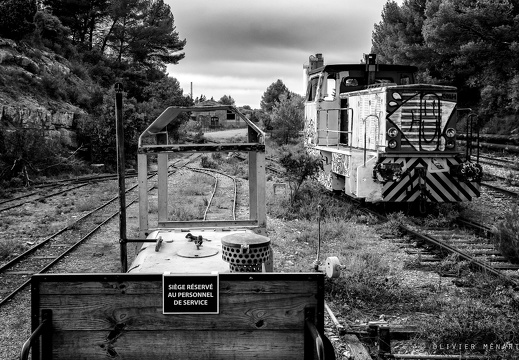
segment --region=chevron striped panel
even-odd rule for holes
[[[480,185],[475,182],[461,182],[449,172],[435,172],[427,171],[426,180],[426,193],[428,202],[452,202],[469,201],[476,197],[480,197]],[[407,175],[397,182],[388,182],[383,185],[382,193],[383,201],[392,202],[411,202],[417,200],[420,195],[419,176],[415,170],[417,166],[428,168],[431,158],[412,158],[384,158],[383,163],[394,162],[403,164],[404,169],[407,169]],[[452,158],[445,158],[449,167],[460,164],[459,160]]]

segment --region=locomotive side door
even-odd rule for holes
[[[308,79],[306,98],[305,96],[305,122],[304,126],[305,142],[308,145],[312,145],[314,146],[318,144],[317,121],[317,92],[319,77],[319,75],[315,75]]]
[[[324,72],[320,77],[318,94],[318,104],[317,108],[318,114],[318,119],[319,145],[334,146],[338,144],[339,116],[340,118],[339,100],[336,77],[339,74]]]

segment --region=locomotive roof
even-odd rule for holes
[[[361,71],[365,71],[366,67],[366,64],[332,64],[320,67],[310,71],[309,72],[310,75],[320,73],[324,71],[329,72],[335,72],[353,70]],[[377,64],[378,68],[377,71],[388,71],[409,72],[416,73],[418,69],[416,66],[404,65],[381,64]]]

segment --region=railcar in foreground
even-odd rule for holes
[[[456,141],[457,109],[457,92],[455,87],[415,83],[416,67],[410,66],[377,64],[375,54],[366,55],[364,64],[339,64],[325,65],[321,53],[311,57],[306,69],[307,87],[305,102],[305,145],[309,151],[320,154],[324,165],[319,179],[328,189],[343,192],[351,197],[369,202],[400,203],[436,203],[468,201],[480,195],[481,166],[478,161],[472,161],[471,152],[461,152]],[[469,145],[476,132],[472,130],[472,123],[468,122]]]
[[[95,358],[132,359],[261,359],[265,360],[282,359],[336,359],[333,346],[324,334],[324,273],[336,277],[340,265],[336,259],[327,259],[326,266],[316,266],[316,271],[293,273],[273,272],[273,254],[269,239],[266,235],[265,184],[265,148],[263,132],[231,106],[204,108],[169,107],[140,135],[138,149],[139,227],[141,235],[137,240],[126,237],[126,215],[122,113],[122,86],[116,88],[120,214],[121,274],[39,274],[32,277],[31,303],[32,335],[22,348],[21,359],[26,360],[32,348],[32,359],[91,359]],[[168,196],[169,154],[181,153],[234,152],[249,153],[249,220],[175,221],[168,219]],[[241,117],[247,124],[248,139],[245,143],[209,144],[169,144],[166,126],[183,113],[197,111],[211,112],[216,110],[228,110]],[[150,193],[148,184],[149,157],[157,158],[157,192]],[[127,246],[134,243],[143,245],[128,270]],[[158,211],[157,220],[150,221],[148,203],[156,197]]]

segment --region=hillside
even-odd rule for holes
[[[2,126],[8,129],[16,127],[20,128],[42,128],[47,132],[47,136],[60,139],[62,144],[72,148],[77,146],[75,131],[77,127],[78,120],[85,115],[85,111],[67,101],[65,92],[67,87],[75,87],[77,92],[82,90],[86,91],[87,85],[77,76],[72,71],[73,65],[64,58],[51,52],[33,48],[9,39],[0,38],[0,105],[2,109],[0,116]]]

